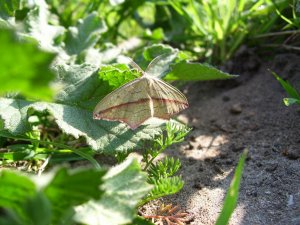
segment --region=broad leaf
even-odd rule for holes
[[[126,125],[122,123],[99,120],[93,120],[91,111],[74,106],[54,103],[36,102],[34,103],[23,100],[3,98],[0,98],[0,116],[4,122],[4,128],[13,134],[22,134],[30,130],[30,125],[27,120],[27,114],[29,109],[31,108],[38,111],[49,111],[54,117],[59,127],[66,133],[78,138],[82,136],[86,138],[88,144],[95,150],[108,153],[113,154],[117,151],[125,151],[129,149],[138,148],[142,148],[142,140],[152,139],[161,129],[154,125],[146,125],[134,131],[133,131]]]
[[[177,54],[177,50],[173,48],[170,46],[162,44],[156,44],[145,48],[138,52],[134,58],[134,60],[141,68],[145,70],[148,65],[152,60],[158,56],[166,54],[167,55],[172,55],[172,53]]]
[[[104,178],[104,185],[102,186],[105,192],[99,201],[92,201],[76,209],[77,213],[75,219],[78,222],[93,225],[116,225],[129,223],[135,218],[136,208],[138,201],[150,190],[150,186],[146,182],[146,175],[142,173],[139,165],[136,160],[130,159],[110,170]]]
[[[30,179],[23,175],[7,170],[2,170],[0,173],[0,207],[7,209],[13,210],[16,214],[22,221],[28,221],[28,216],[24,210],[23,206],[24,206],[28,199],[34,196],[36,191],[35,185]]]
[[[50,14],[48,10],[48,7],[44,0],[38,0],[40,1],[35,1],[35,5],[34,9],[29,12],[25,21],[24,27],[25,31],[25,34],[36,39],[39,43],[42,48],[46,50],[51,51],[59,52],[60,48],[57,47],[59,46],[55,46],[55,41],[58,36],[62,35],[64,31],[64,27],[51,25],[48,22]]]
[[[172,68],[171,72],[166,75],[164,79],[169,80],[174,80],[195,81],[202,81],[211,80],[224,79],[228,79],[238,77],[235,75],[231,75],[227,73],[221,71],[207,64],[196,63],[192,63],[184,61],[182,61],[172,66]]]
[[[84,20],[80,20],[78,21],[78,25],[75,27],[71,27],[68,29],[66,41],[66,49],[68,54],[71,55],[78,55],[83,51],[89,48],[94,46],[101,36],[100,35],[107,30],[107,28],[103,20],[102,21],[95,11],[94,12],[87,16]]]
[[[138,72],[134,70],[135,71],[132,71],[126,66],[122,64],[113,64],[115,65],[111,65],[103,66],[99,72],[99,75],[101,79],[107,82],[110,87],[111,90],[113,90],[123,85],[128,82],[141,76],[142,75]]]
[[[47,225],[51,224],[51,218],[53,214],[52,214],[50,201],[47,198],[44,193],[40,192],[38,192],[33,196],[29,198],[28,198],[23,207],[25,211],[26,216],[27,216],[29,221],[28,224],[37,225]]]
[[[71,105],[80,106],[81,108],[88,109],[92,111],[97,103],[106,95],[115,89],[124,84],[140,76],[138,72],[134,71],[130,71],[128,67],[122,64],[116,64],[112,65],[102,66],[98,73],[98,68],[92,65],[83,64],[81,65],[74,65],[70,66],[66,65],[61,65],[56,67],[56,71],[59,77],[58,81],[62,86],[61,91],[57,94],[56,98],[57,102]]]
[[[32,43],[18,42],[13,32],[6,30],[0,30],[0,55],[2,55],[0,62],[0,94],[4,94],[6,92],[20,92],[27,97],[37,99],[43,99],[50,100],[52,96],[52,92],[49,86],[49,82],[54,79],[54,74],[49,69],[50,65],[54,58],[55,54],[44,52],[38,49],[36,45]]]
[[[98,68],[94,66],[86,64],[82,64],[80,65],[71,65],[73,66],[65,65],[60,65],[55,67],[55,70],[58,77],[57,82],[61,88],[56,97],[56,101],[63,104],[68,105],[77,106],[84,109],[88,109],[93,110],[93,108],[102,97],[107,94],[107,88],[109,92],[109,86],[102,83],[97,72]]]
[[[104,170],[84,169],[86,170],[78,171],[72,173],[68,172],[66,168],[60,168],[55,174],[52,180],[46,186],[43,191],[51,203],[52,207],[53,219],[53,223],[56,224],[69,213],[73,206],[79,205],[84,203],[91,199],[99,199],[102,193],[99,188],[103,181]]]

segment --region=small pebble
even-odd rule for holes
[[[185,150],[192,150],[194,148],[192,144],[190,143],[189,143],[182,148]]]
[[[239,152],[243,150],[244,148],[245,150],[245,147],[241,145],[233,144],[230,146],[231,151],[235,152]]]
[[[233,164],[233,160],[232,159],[228,159],[224,162],[228,165],[232,165]]]
[[[222,99],[225,103],[226,102],[230,101],[230,97],[225,95],[225,96],[222,97]]]
[[[196,159],[192,158],[188,158],[189,164],[192,165],[190,164],[194,164],[198,161]]]
[[[192,142],[196,142],[196,140],[195,135],[194,137],[193,135],[189,137],[189,140]]]
[[[181,122],[185,124],[188,124],[189,122],[189,118],[185,115],[180,114],[180,115],[177,116],[177,119]]]
[[[294,205],[294,200],[293,195],[289,195],[288,202],[287,206],[289,207],[293,205]]]
[[[198,169],[199,172],[203,172],[204,170],[203,166],[201,164]]]
[[[220,174],[224,174],[224,172],[219,166],[215,165],[213,167],[216,172]]]
[[[197,147],[198,150],[201,150],[203,147],[200,143]]]
[[[285,150],[281,153],[289,159],[292,160],[297,160],[300,156],[300,152],[298,148],[298,150],[294,149],[288,149],[290,150]]]
[[[193,186],[193,188],[201,190],[204,186],[204,185],[199,182],[196,182]]]
[[[273,172],[277,169],[278,165],[276,164],[269,164],[271,165],[267,165],[267,168],[266,166],[265,171],[269,172]]]
[[[235,114],[240,114],[242,112],[242,108],[241,104],[238,103],[233,105],[232,106],[230,109],[230,113]]]

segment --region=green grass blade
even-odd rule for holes
[[[75,153],[76,154],[89,161],[94,167],[99,169],[101,166],[99,164],[90,154],[78,149],[70,148],[72,147],[59,143],[46,141],[38,140],[33,140],[41,144],[48,144],[56,146],[62,148],[69,149]],[[3,137],[15,139],[27,141],[31,142],[33,139],[28,138],[24,136],[16,136],[12,135],[7,132],[3,131],[0,131],[0,136]]]
[[[239,191],[240,182],[242,175],[244,164],[247,154],[248,150],[246,148],[243,153],[240,159],[230,186],[226,196],[223,208],[219,217],[217,220],[216,225],[225,225],[228,223],[229,219],[235,208],[237,203]]]
[[[290,98],[284,98],[283,101],[286,106],[289,106],[296,103],[300,105],[300,99]]]
[[[291,97],[295,99],[296,99],[300,100],[300,96],[296,89],[292,87],[292,85],[288,82],[282,79],[279,75],[272,71],[271,72],[274,76],[280,83],[281,85],[290,96]]]

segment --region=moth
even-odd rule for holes
[[[166,120],[169,120],[171,116],[187,108],[188,108],[188,102],[185,96],[176,88],[155,76],[157,66],[164,56],[160,55],[152,60],[144,72],[134,61],[130,60],[130,65],[137,69],[142,75],[142,76],[118,88],[103,98],[96,106],[93,113],[93,118],[111,121],[119,121],[128,124],[131,129],[134,130],[147,120],[154,117]]]

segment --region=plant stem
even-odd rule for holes
[[[41,144],[47,144],[57,146],[57,147],[69,149],[76,154],[84,158],[90,162],[94,167],[100,169],[98,168],[102,168],[101,167],[97,161],[90,155],[86,153],[83,151],[77,149],[71,148],[72,147],[60,143],[45,141],[39,140],[35,140]],[[32,140],[32,139],[24,137],[14,136],[9,134],[5,132],[0,132],[0,136],[8,138],[16,139],[21,140],[27,141],[31,142]]]

